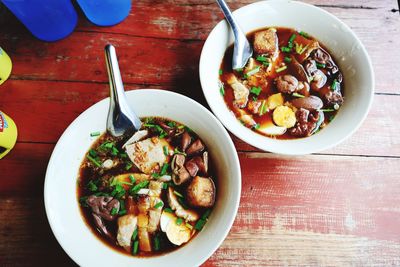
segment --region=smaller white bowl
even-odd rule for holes
[[[212,255],[226,237],[234,221],[240,201],[241,185],[241,174],[239,160],[233,143],[228,133],[218,120],[205,108],[191,99],[175,93],[159,90],[144,89],[127,92],[128,102],[140,117],[157,116],[174,120],[184,124],[194,130],[207,145],[211,160],[215,165],[217,176],[217,192],[216,203],[207,223],[201,232],[186,245],[170,253],[156,257],[140,258],[123,254],[110,248],[95,236],[84,222],[77,199],[77,178],[80,165],[85,154],[96,138],[90,137],[91,132],[104,132],[106,128],[106,121],[109,103],[109,98],[102,100],[85,111],[67,128],[57,143],[49,162],[45,178],[44,199],[47,216],[52,230],[59,243],[70,257],[81,266],[138,266],[143,267],[166,266],[199,266]]]
[[[213,112],[229,131],[248,144],[263,150],[281,154],[294,155],[308,154],[327,149],[340,143],[356,131],[366,117],[372,102],[374,89],[374,75],[372,65],[366,50],[361,42],[349,27],[333,15],[315,6],[295,1],[272,0],[270,1],[263,1],[248,5],[233,12],[234,16],[245,33],[271,26],[292,28],[305,31],[325,45],[336,60],[344,77],[344,103],[333,121],[322,130],[311,137],[289,140],[279,140],[263,136],[243,126],[228,108],[219,92],[219,70],[225,51],[233,42],[233,35],[227,22],[224,20],[217,24],[208,37],[202,50],[199,69],[202,88],[206,99]]]

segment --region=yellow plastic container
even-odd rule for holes
[[[10,58],[2,48],[0,46],[0,85],[4,83],[8,78],[10,76],[12,67],[12,63]]]
[[[0,159],[2,159],[5,155],[9,153],[14,146],[16,142],[17,138],[17,128],[13,120],[5,114],[4,113],[0,111]]]

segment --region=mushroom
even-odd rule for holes
[[[301,98],[297,98],[292,100],[291,103],[294,107],[299,108],[303,108],[309,110],[318,110],[322,108],[323,107],[323,103],[321,99],[319,97],[311,95],[312,96]]]
[[[95,224],[100,231],[102,232],[107,236],[112,239],[113,238],[111,234],[108,231],[104,223],[104,222],[100,216],[94,213],[92,213],[92,215],[94,219]]]
[[[289,129],[289,133],[294,136],[303,137],[312,135],[319,127],[322,124],[324,116],[322,111],[315,111],[317,110],[310,111],[306,109],[302,108],[301,108],[296,111],[297,124],[296,122],[296,124],[293,128]]]
[[[191,182],[187,189],[187,200],[190,205],[194,207],[202,207],[206,208],[214,206],[215,200],[216,190],[215,185],[212,179],[198,176],[196,176]]]
[[[199,218],[199,214],[195,211],[187,209],[184,209],[180,203],[178,201],[177,197],[174,193],[174,189],[171,187],[169,187],[168,190],[168,201],[170,206],[175,212],[178,217],[182,217],[183,218],[187,221],[197,221]]]
[[[190,178],[190,174],[189,173],[184,166],[186,158],[184,155],[179,154],[175,154],[172,160],[171,164],[172,174],[172,178],[173,182],[177,185],[179,185],[185,182]]]
[[[111,211],[115,208],[118,213],[120,206],[120,202],[112,197],[108,196],[100,196],[90,195],[86,201],[87,205],[92,209],[93,214],[95,214],[104,219],[108,221],[113,221],[116,217],[116,215],[111,215]]]
[[[315,72],[318,70],[316,64],[317,63],[313,60],[309,59],[304,62],[304,67],[306,72],[308,76],[309,77],[313,77]]]
[[[327,76],[320,70],[316,70],[314,73],[312,82],[311,83],[311,89],[312,89],[317,92],[326,84],[327,80]]]
[[[197,165],[196,158],[200,158],[198,157],[196,157],[190,160],[185,163],[185,166],[191,177],[197,176],[196,175],[199,170],[199,166]],[[200,159],[201,161],[201,158]]]
[[[275,79],[276,85],[277,88],[279,92],[290,94],[296,91],[298,86],[298,81],[295,76],[289,75],[281,75]]]
[[[181,141],[181,151],[185,152],[189,145],[190,145],[191,141],[191,137],[186,131],[182,134]]]
[[[200,139],[198,139],[192,143],[188,148],[186,151],[187,155],[193,155],[198,153],[204,150],[205,147]]]
[[[195,177],[198,171],[199,171],[204,174],[207,174],[208,168],[208,152],[204,152],[202,156],[203,157],[197,156],[186,162],[185,166],[189,173],[192,177]]]
[[[308,76],[303,66],[298,62],[294,56],[291,56],[291,62],[289,66],[292,71],[293,71],[296,78],[300,81],[308,81]]]
[[[169,126],[164,122],[160,120],[157,122],[162,129],[169,135],[167,136],[171,136],[174,135],[175,131],[175,129],[174,128]]]

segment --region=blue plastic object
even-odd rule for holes
[[[70,0],[0,0],[26,27],[36,38],[46,41],[55,41],[66,37],[73,31],[77,23],[77,14]]]
[[[93,23],[100,26],[110,26],[119,23],[125,19],[129,14],[131,7],[131,0],[77,0],[77,2],[88,19]]]

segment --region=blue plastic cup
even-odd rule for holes
[[[72,33],[77,23],[77,14],[70,0],[0,0],[24,25],[33,35],[39,39],[46,41],[55,41],[64,38]]]

